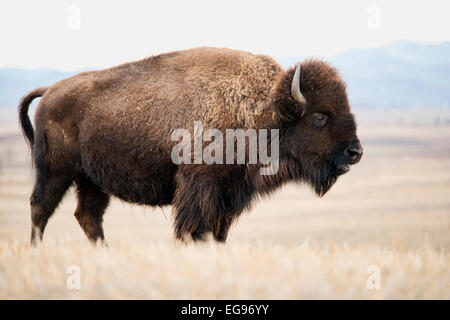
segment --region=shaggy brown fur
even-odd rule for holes
[[[74,215],[91,241],[104,240],[102,218],[111,194],[128,202],[154,206],[174,205],[176,238],[183,239],[187,233],[200,240],[206,232],[212,232],[217,240],[225,241],[231,223],[260,195],[267,194],[282,184],[291,181],[306,182],[312,185],[318,195],[323,195],[335,181],[344,163],[355,163],[361,158],[349,153],[349,148],[359,143],[356,134],[356,126],[347,101],[345,86],[335,70],[324,62],[311,60],[302,63],[300,85],[308,104],[302,106],[294,100],[290,92],[294,68],[285,71],[270,57],[228,49],[198,48],[154,56],[138,61],[99,71],[85,72],[58,82],[48,88],[38,88],[24,97],[19,107],[20,122],[24,133],[32,148],[33,163],[36,169],[36,183],[31,198],[32,242],[41,239],[48,220],[68,188],[73,184],[77,185],[78,206]],[[174,165],[169,154],[176,143],[170,139],[173,129],[181,128],[192,130],[194,120],[201,120],[206,128],[280,128],[280,170],[275,176],[261,176],[259,172],[260,165]],[[28,107],[32,100],[42,95],[35,117],[35,133],[27,115]],[[329,116],[326,127],[318,128],[313,125],[313,114],[319,112]]]

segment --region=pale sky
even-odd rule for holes
[[[357,0],[339,1],[247,1],[243,0],[203,1],[85,1],[72,0],[48,1],[0,0],[0,67],[39,68],[52,68],[62,70],[75,70],[106,67],[164,52],[200,46],[227,47],[271,55],[276,58],[295,56],[329,56],[355,48],[375,47],[401,40],[406,40],[424,43],[436,43],[450,40],[450,0],[406,1]]]

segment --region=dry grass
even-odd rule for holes
[[[361,125],[361,136],[365,150],[364,160],[348,174],[340,179],[335,187],[322,199],[318,199],[304,186],[290,186],[255,206],[251,213],[244,215],[232,229],[226,246],[212,243],[181,245],[172,241],[170,209],[158,210],[133,206],[114,200],[105,217],[105,231],[110,248],[90,247],[73,216],[75,205],[73,194],[69,194],[49,223],[43,244],[33,249],[28,243],[30,225],[28,199],[32,186],[32,173],[26,166],[25,145],[16,132],[0,141],[3,168],[0,174],[0,299],[72,298],[229,299],[359,298],[366,299],[427,298],[450,299],[449,253],[450,243],[450,144],[450,127]],[[78,290],[69,290],[66,284],[68,277],[67,268],[72,265],[80,266],[82,287]],[[369,290],[366,285],[369,265],[379,265],[381,273],[381,286],[379,290]]]
[[[299,246],[270,245],[260,242],[223,245],[208,244],[204,245],[176,246],[163,242],[150,242],[136,241],[129,238],[115,242],[111,248],[92,248],[82,243],[66,240],[50,241],[35,250],[22,242],[6,241],[1,242],[2,271],[0,275],[1,298],[80,298],[193,299],[244,299],[253,298],[268,299],[355,298],[449,298],[448,256],[443,251],[426,246],[422,248],[406,250],[394,247],[384,248],[373,245],[348,246],[334,243],[327,246],[321,246],[305,243]],[[367,266],[374,264],[381,268],[381,290],[367,290]],[[68,265],[79,265],[81,272],[81,290],[69,290],[66,286]]]

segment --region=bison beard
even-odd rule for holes
[[[249,208],[254,200],[271,193],[287,182],[301,182],[310,184],[317,195],[322,196],[333,186],[338,176],[348,171],[348,165],[357,163],[363,153],[356,134],[356,127],[348,102],[344,84],[335,69],[323,62],[315,60],[306,61],[296,67],[285,70],[271,57],[234,50],[213,48],[197,48],[159,55],[104,70],[84,72],[60,81],[49,87],[36,89],[25,96],[19,106],[19,119],[25,137],[31,148],[36,175],[35,185],[30,199],[32,228],[31,239],[33,243],[42,239],[46,224],[70,186],[76,186],[78,200],[75,217],[91,242],[104,241],[102,220],[111,196],[133,203],[155,206],[173,205],[175,237],[179,240],[191,235],[194,240],[203,239],[207,232],[212,232],[216,240],[225,242],[230,226],[243,211]],[[192,133],[194,121],[202,121],[206,126],[223,131],[227,129],[279,129],[279,171],[273,175],[260,175],[261,164],[205,165],[177,165],[171,161],[171,152],[175,144],[169,137],[176,128],[185,128]],[[33,127],[27,114],[31,100],[41,96]],[[329,125],[320,127],[314,125],[313,118],[315,114],[329,115]]]
[[[340,168],[344,163],[342,155],[342,151],[338,152],[335,152],[331,159],[331,160],[321,162],[319,165],[315,166],[308,163],[302,162],[303,171],[302,180],[306,181],[313,189],[318,196],[321,197],[327,193],[335,183],[337,180],[338,176],[344,173]]]
[[[326,162],[322,164],[317,168],[305,167],[307,168],[304,172],[305,179],[311,186],[317,195],[321,197],[327,193],[337,180],[337,176],[336,171],[334,168],[333,162]]]

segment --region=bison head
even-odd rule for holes
[[[284,155],[288,168],[284,170],[294,179],[308,182],[319,196],[324,195],[336,181],[337,177],[349,171],[350,165],[355,164],[361,159],[363,150],[356,133],[356,124],[347,99],[346,86],[335,69],[323,61],[309,60],[289,70],[280,81],[274,98],[275,116],[283,133],[280,137],[280,152]]]

